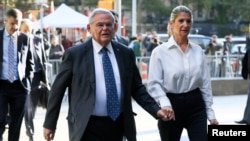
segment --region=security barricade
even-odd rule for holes
[[[216,55],[212,56],[207,55],[207,63],[210,70],[210,73],[211,79],[216,79],[221,78],[225,79],[226,78],[242,78],[241,75],[242,63],[242,59],[244,55],[227,55],[229,54],[223,55],[217,53]],[[150,57],[137,57],[136,59],[136,63],[141,75],[142,80],[144,84],[147,82],[148,76],[149,67]],[[58,73],[61,62],[61,59],[58,59],[54,60],[48,60],[48,65],[47,63],[48,68],[47,71],[49,79],[50,82],[53,83],[54,79],[57,74]]]

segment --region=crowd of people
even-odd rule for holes
[[[14,8],[7,11],[4,18],[5,27],[0,32],[0,38],[3,46],[0,50],[1,55],[0,60],[1,66],[0,93],[0,141],[4,141],[2,137],[8,125],[8,141],[19,141],[21,125],[24,118],[27,135],[30,141],[34,141],[35,127],[33,121],[41,93],[38,89],[42,86],[47,86],[49,90],[49,95],[43,127],[45,140],[52,141],[56,133],[57,123],[63,98],[68,89],[68,128],[70,141],[125,141],[136,141],[136,131],[132,100],[134,100],[158,121],[159,137],[162,141],[179,141],[183,130],[187,130],[190,141],[207,141],[207,120],[212,125],[218,125],[213,106],[213,98],[209,68],[206,55],[215,55],[216,51],[222,50],[222,53],[230,52],[231,47],[230,40],[231,36],[227,36],[224,45],[218,44],[216,35],[211,36],[211,42],[204,53],[200,46],[189,41],[188,36],[192,26],[193,18],[192,11],[183,4],[174,8],[170,15],[167,31],[169,38],[167,42],[161,42],[155,31],[144,34],[138,33],[136,39],[131,41],[117,34],[119,16],[116,12],[101,8],[94,9],[89,17],[89,24],[81,29],[81,38],[73,42],[63,35],[60,43],[58,35],[52,35],[49,44],[43,38],[32,33],[32,25],[30,20],[22,18],[22,14],[20,10]],[[147,87],[143,84],[135,58],[144,56],[150,57]],[[47,59],[61,59],[60,67],[53,83],[49,84],[46,72],[46,65]],[[249,120],[245,118],[240,123],[249,124]],[[50,44],[48,56],[45,52]]]

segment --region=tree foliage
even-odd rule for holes
[[[198,11],[204,11],[209,14],[210,13],[215,13],[213,18],[212,21],[219,24],[225,24],[229,22],[236,21],[250,21],[250,0],[184,0],[180,1],[174,0],[169,0],[170,6],[165,6],[164,1],[165,0],[136,0],[137,2],[137,11],[138,13],[142,13],[142,11],[148,13],[153,13],[159,17],[169,17],[171,11],[175,6],[183,4],[189,6],[192,10],[193,12]],[[2,4],[8,7],[17,7],[20,9],[28,9],[30,8],[32,4],[34,4],[36,0],[0,0],[0,4]],[[75,7],[76,11],[79,6],[80,5],[92,8],[97,7],[98,1],[100,0],[73,0],[75,1],[64,0],[64,2],[68,5],[76,6]],[[121,0],[122,6],[123,9],[130,10],[132,9],[132,0]],[[60,5],[62,1],[63,0],[54,0],[55,7]],[[53,0],[48,0],[48,4],[49,2]]]
[[[8,7],[16,7],[16,2],[19,0],[0,0],[0,3]]]

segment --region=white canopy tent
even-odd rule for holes
[[[45,28],[49,27],[54,28],[79,28],[84,27],[87,25],[89,18],[86,16],[76,11],[65,4],[63,3],[52,13],[46,16],[34,23],[34,28],[40,29],[41,28]]]
[[[40,30],[43,34],[43,29],[45,28],[49,28],[47,29],[50,30],[50,28],[66,28],[66,33],[68,30],[68,28],[79,28],[86,27],[88,23],[89,18],[81,13],[76,11],[70,7],[63,3],[57,8],[56,8],[54,12],[41,18],[41,19],[33,23],[33,27],[34,31]],[[50,42],[50,32],[48,32],[48,39]],[[75,37],[74,35],[73,37]],[[48,52],[47,53],[48,55]]]

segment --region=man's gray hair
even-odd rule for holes
[[[109,10],[102,8],[97,8],[93,10],[89,18],[89,24],[93,23],[93,18],[94,18],[96,14],[102,13],[106,14],[105,13],[110,15],[113,19],[113,23],[115,20],[115,19],[113,15]]]

